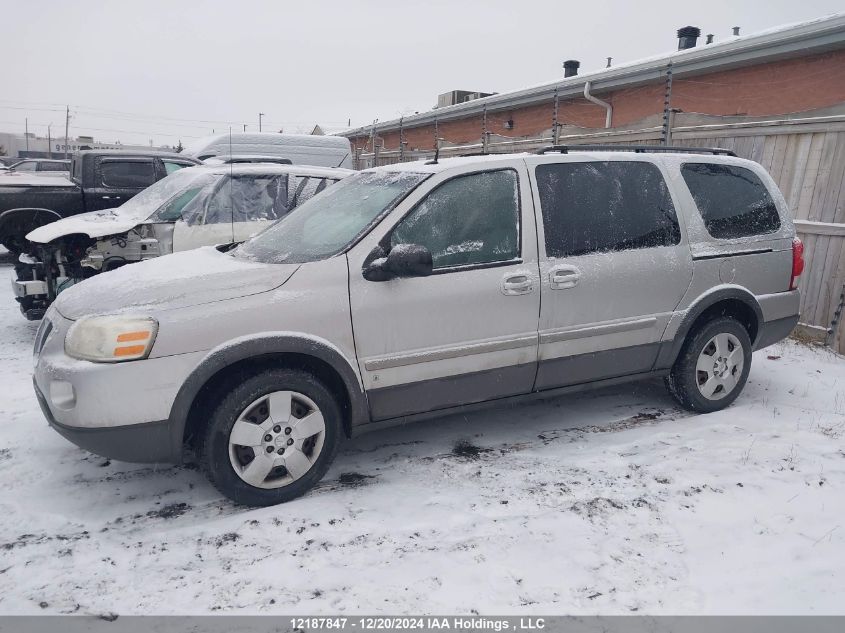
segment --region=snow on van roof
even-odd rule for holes
[[[198,139],[185,148],[183,153],[192,156],[198,155],[206,148],[213,145],[225,144],[240,145],[246,144],[263,146],[336,148],[349,149],[349,140],[343,137],[334,136],[308,135],[264,132],[260,133],[228,133],[212,135]]]
[[[616,150],[578,150],[577,146],[570,146],[567,153],[549,152],[542,156],[558,158],[561,162],[575,162],[585,160],[627,160],[657,162],[714,162],[732,164],[756,163],[752,161],[734,156],[716,155],[703,151],[699,153],[684,151],[685,152],[660,151],[640,153],[622,149]],[[526,158],[530,157],[541,158],[541,155],[534,153],[523,152],[480,155],[474,155],[440,158],[437,163],[427,160],[392,164],[374,168],[369,171],[436,173],[449,169],[470,165],[501,162],[518,158]]]
[[[352,170],[336,167],[327,167],[307,165],[288,165],[272,163],[235,163],[231,164],[207,164],[186,168],[186,170],[201,170],[213,174],[257,175],[276,174],[289,174],[318,177],[343,178],[356,172]]]

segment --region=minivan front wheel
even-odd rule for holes
[[[268,369],[249,378],[233,388],[224,398],[213,414],[200,447],[200,454],[207,476],[223,494],[239,504],[263,506],[285,502],[303,494],[322,478],[335,455],[341,430],[341,411],[331,393],[322,382],[307,372],[290,369]]]
[[[720,317],[709,322],[692,334],[682,350],[666,381],[669,391],[684,408],[699,412],[711,412],[725,408],[737,398],[747,379],[751,363],[751,341],[747,331],[738,321],[730,317]]]

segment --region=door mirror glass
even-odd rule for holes
[[[431,275],[433,268],[432,254],[426,247],[416,244],[397,244],[391,248],[390,252],[384,257],[377,257],[364,267],[363,274],[364,278],[370,281],[384,281],[395,278],[408,277],[419,277]],[[371,255],[380,255],[374,251]]]

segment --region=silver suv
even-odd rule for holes
[[[360,172],[321,193],[236,249],[208,247],[155,259],[92,278],[63,292],[47,313],[35,343],[35,390],[50,425],[77,445],[117,460],[176,463],[193,453],[220,492],[245,505],[270,505],[302,495],[325,474],[342,437],[494,401],[548,395],[660,375],[682,407],[704,413],[725,408],[739,396],[750,370],[751,352],[786,337],[797,322],[802,254],[785,201],[762,166],[722,151],[554,147],[535,154],[470,157],[388,166]]]

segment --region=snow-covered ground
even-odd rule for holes
[[[304,498],[282,506],[252,511],[232,506],[192,468],[139,466],[106,461],[74,447],[48,428],[30,391],[31,343],[37,324],[24,321],[7,290],[0,298],[0,613],[490,613],[845,613],[845,361],[824,350],[784,343],[755,354],[749,385],[734,406],[721,413],[694,417],[678,411],[658,381],[439,420],[348,441],[323,483]],[[0,265],[0,278],[9,278],[11,266]]]

